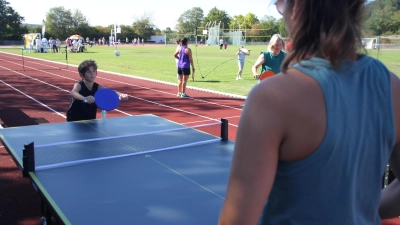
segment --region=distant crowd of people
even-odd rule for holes
[[[87,47],[91,47],[94,45],[102,45],[100,46],[106,45],[113,46],[121,44],[121,38],[115,41],[113,36],[109,41],[104,37],[98,39],[94,38],[91,40],[87,36],[85,40],[83,37],[77,38],[69,38],[65,40],[65,45],[68,52],[81,52],[85,51]],[[60,53],[61,51],[61,46],[62,42],[57,38],[50,37],[48,40],[46,37],[41,38],[38,36],[32,41],[30,41],[30,51],[41,52],[45,53],[49,52]],[[133,46],[144,45],[144,38],[133,38],[131,42]],[[125,45],[130,43],[128,37],[126,37]],[[33,48],[36,46],[36,49]]]
[[[41,40],[39,36],[32,42],[31,43],[30,50],[33,50],[33,46],[36,46],[36,52],[43,52],[48,53],[46,52],[60,53],[61,43],[61,41],[57,38],[55,39],[51,37],[50,37],[48,41],[47,38],[43,37]]]

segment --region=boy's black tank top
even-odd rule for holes
[[[67,112],[67,121],[73,121],[88,120],[95,119],[96,117],[97,110],[97,106],[95,103],[91,104],[85,103],[81,100],[76,100],[78,99],[71,98],[71,101],[70,106]],[[78,93],[85,97],[90,96],[94,96],[98,89],[99,85],[98,83],[93,83],[92,91],[88,89],[83,81],[81,81],[77,82],[81,85],[81,89]]]

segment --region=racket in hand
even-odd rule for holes
[[[267,78],[275,75],[275,74],[274,72],[269,70],[270,71],[266,71],[261,74],[258,82],[259,83],[263,80]]]
[[[114,90],[106,88],[102,88],[95,93],[95,102],[97,106],[101,109],[102,109],[102,115],[104,119],[106,116],[106,111],[109,110],[113,110],[117,108],[119,104],[120,100],[118,95]]]

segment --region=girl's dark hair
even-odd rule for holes
[[[182,38],[181,41],[182,46],[183,45],[187,45],[188,41],[188,39],[186,38]]]
[[[361,32],[361,28],[364,17],[364,8],[365,0],[302,0],[297,2],[296,8],[298,16],[290,33],[290,38],[292,41],[292,48],[290,53],[286,56],[282,66],[282,71],[285,72],[291,64],[297,63],[304,59],[308,59],[315,56],[324,58],[329,61],[334,67],[338,68],[343,61],[348,60],[355,62],[361,49],[365,54],[365,50],[362,45],[361,40],[362,36]],[[286,0],[286,10],[293,10],[294,4],[294,0]]]
[[[176,44],[179,44],[181,41],[181,39],[177,39],[176,42]]]
[[[89,68],[89,67],[93,67],[94,70],[98,70],[96,69],[98,68],[96,62],[93,60],[86,60],[84,61],[79,65],[78,70],[79,74],[83,76],[84,76],[84,75]]]

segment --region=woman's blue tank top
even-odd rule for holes
[[[327,117],[327,125],[324,139],[316,151],[308,157],[302,160],[294,162],[279,162],[275,180],[268,200],[264,209],[260,224],[265,225],[275,224],[312,225],[350,225],[354,224],[373,225],[380,225],[380,219],[378,213],[383,173],[395,143],[395,133],[390,74],[386,67],[379,61],[367,56],[363,56],[353,64],[345,62],[340,70],[334,69],[329,62],[320,58],[313,58],[294,65],[293,68],[300,70],[313,78],[319,83],[325,98]]]

